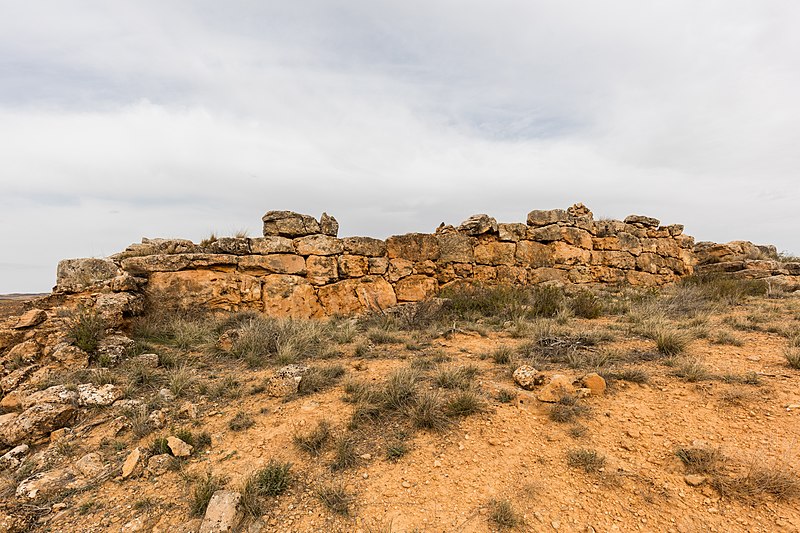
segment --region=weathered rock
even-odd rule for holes
[[[260,255],[279,254],[293,254],[295,251],[293,241],[289,238],[277,236],[267,236],[259,238],[250,238],[250,245],[251,253]]]
[[[293,254],[270,254],[268,255],[260,255],[244,256],[239,259],[238,266],[238,270],[247,274],[262,275],[265,273],[286,274],[297,274],[301,275],[305,274],[306,266],[306,260],[301,256]]]
[[[97,361],[107,361],[111,364],[115,364],[125,358],[136,342],[123,335],[108,335],[100,340],[96,352]]]
[[[542,387],[538,392],[536,396],[539,401],[550,403],[557,403],[562,397],[575,393],[575,387],[573,387],[572,382],[567,376],[559,374],[554,374],[550,379],[547,384]]]
[[[154,353],[145,353],[134,356],[130,359],[130,363],[135,366],[143,367],[148,368],[157,368],[159,365],[159,356]]]
[[[101,474],[105,471],[105,466],[103,462],[102,457],[98,452],[92,452],[83,456],[75,462],[75,469],[83,476],[87,478],[93,478]]]
[[[18,391],[11,391],[6,394],[0,400],[0,412],[4,412],[15,411],[21,409],[21,399],[23,395]]]
[[[577,203],[567,209],[567,214],[571,217],[585,219],[593,219],[593,214],[590,209],[581,203]]]
[[[528,390],[533,390],[535,386],[543,385],[546,377],[535,368],[529,365],[522,365],[514,371],[513,376],[514,381],[522,388]]]
[[[250,244],[250,239],[245,237],[220,237],[204,245],[203,249],[206,253],[215,254],[247,255],[251,253]]]
[[[582,377],[580,381],[581,386],[590,390],[592,395],[604,395],[606,388],[606,382],[603,377],[596,373],[590,373]]]
[[[696,487],[702,485],[707,481],[708,477],[703,475],[697,474],[688,474],[684,476],[684,480],[688,486]]]
[[[126,317],[140,315],[144,308],[144,300],[142,296],[137,294],[123,292],[121,293],[102,293],[94,297],[95,301],[94,310],[101,318],[108,327],[118,327],[122,326]]]
[[[64,342],[57,345],[54,348],[51,355],[53,359],[68,368],[84,368],[88,366],[90,357],[88,353],[75,346]]]
[[[69,388],[64,385],[55,385],[43,390],[32,393],[21,398],[20,402],[23,409],[27,409],[37,404],[45,403],[62,404],[77,404],[78,400],[78,392],[73,388]]]
[[[243,513],[240,506],[241,494],[237,492],[225,490],[221,490],[214,493],[210,500],[202,523],[200,527],[199,533],[217,533],[232,532],[237,528],[243,517]]]
[[[285,275],[271,275],[264,278],[262,287],[264,312],[272,316],[300,318],[316,318],[324,315],[324,311],[311,284],[306,280],[297,276]]]
[[[386,243],[382,240],[369,237],[362,237],[357,236],[353,237],[348,237],[341,239],[343,247],[345,253],[356,255],[371,257],[376,257],[385,256],[387,252]]]
[[[123,464],[121,474],[123,479],[129,478],[136,470],[142,457],[141,449],[137,447],[129,454]]]
[[[485,214],[477,214],[471,216],[465,221],[460,224],[458,228],[459,232],[474,236],[482,235],[488,233],[497,233],[498,229],[497,221],[492,217]]]
[[[0,457],[0,472],[7,470],[14,470],[21,464],[29,450],[29,446],[25,444],[22,444],[15,447]]]
[[[306,279],[313,285],[325,285],[338,280],[338,265],[336,257],[311,255],[306,259],[306,271],[307,269]]]
[[[325,235],[309,235],[311,236],[301,237],[294,240],[294,245],[297,253],[303,256],[315,255],[318,256],[326,256],[340,254],[343,250],[342,242],[337,238]]]
[[[308,235],[319,234],[321,230],[320,225],[314,217],[289,211],[268,211],[262,218],[264,236],[300,237]]]
[[[84,258],[80,259],[66,259],[59,262],[57,269],[57,278],[55,291],[64,293],[79,292],[100,283],[111,280],[117,275],[118,269],[115,263],[107,259]]]
[[[60,468],[41,473],[35,474],[21,482],[16,489],[16,496],[20,498],[26,498],[31,499],[40,498],[44,498],[58,491],[76,489],[85,484],[85,481],[78,479],[74,471],[69,468]]]
[[[629,215],[624,219],[624,223],[627,224],[637,225],[643,227],[658,227],[661,222],[657,219],[653,218],[639,215]]]
[[[210,270],[191,270],[178,272],[156,272],[150,275],[147,290],[149,301],[155,302],[164,307],[181,310],[201,308],[213,310],[224,310],[257,309],[261,308],[261,279],[244,273]]]
[[[168,436],[167,439],[167,445],[175,457],[187,457],[191,455],[193,447],[185,442],[179,438],[174,436]]]
[[[323,212],[320,220],[320,230],[323,234],[328,236],[337,237],[339,228],[339,223],[334,217]]]
[[[0,442],[10,446],[14,446],[24,441],[36,440],[48,434],[53,430],[70,423],[77,412],[72,404],[59,404],[43,403],[31,406],[18,415],[12,414],[13,418],[0,417]]]
[[[569,219],[567,212],[561,209],[556,209],[552,210],[532,210],[527,216],[527,223],[529,226],[536,227],[544,226],[561,222],[567,222]]]
[[[427,276],[419,275],[413,275],[402,279],[395,284],[395,292],[398,301],[412,302],[423,300],[435,294],[438,288],[436,279]]]
[[[539,242],[545,242],[560,241],[562,238],[562,227],[557,224],[549,224],[551,225],[533,227],[529,228],[526,235],[526,239]]]
[[[443,262],[470,263],[474,261],[474,251],[472,241],[468,236],[458,233],[446,234],[435,235],[440,249],[440,254],[439,261]]]
[[[516,262],[534,268],[549,266],[553,264],[553,257],[551,253],[551,249],[545,244],[540,243],[527,240],[516,242],[516,249],[515,258]]]
[[[498,223],[498,237],[500,241],[515,242],[522,240],[526,238],[528,228],[526,224],[520,223]]]
[[[388,257],[391,259],[396,258],[401,258],[413,262],[429,260],[435,261],[439,259],[441,252],[436,235],[416,233],[409,234],[389,237],[386,241]]]
[[[266,391],[268,395],[275,397],[283,397],[292,395],[297,393],[299,385],[303,375],[310,369],[306,365],[289,364],[275,371],[268,381]]]
[[[160,454],[152,456],[148,459],[147,468],[148,473],[155,475],[160,475],[166,473],[170,468],[174,461],[173,457],[168,454]]]
[[[47,319],[47,314],[45,311],[38,309],[31,309],[20,316],[16,323],[12,328],[19,329],[29,328],[40,324]]]
[[[79,406],[107,406],[112,404],[117,400],[124,396],[124,391],[120,388],[112,384],[107,384],[99,386],[88,383],[86,384],[81,384],[77,386],[78,402]]]
[[[491,265],[495,266],[500,265],[514,265],[516,246],[513,242],[486,242],[488,243],[476,245],[474,249],[475,260],[478,264]]]
[[[20,343],[11,348],[6,355],[6,359],[11,360],[16,360],[33,361],[37,359],[41,352],[41,347],[36,341],[31,339]],[[3,390],[7,390],[5,386]]]
[[[344,278],[355,278],[364,276],[369,273],[369,257],[345,254],[338,257],[338,267],[339,277]]]
[[[319,288],[319,299],[328,315],[350,315],[359,314],[365,311],[378,311],[387,309],[397,304],[395,292],[391,285],[381,277],[366,276],[361,278],[342,281]]]

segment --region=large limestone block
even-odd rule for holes
[[[475,265],[473,269],[473,279],[477,282],[481,283],[485,283],[494,282],[497,278],[497,267],[493,266],[485,265]]]
[[[395,284],[395,291],[398,301],[420,301],[432,296],[435,294],[438,288],[438,284],[435,278],[421,275],[413,275],[402,279]]]
[[[245,255],[251,253],[250,244],[250,239],[246,238],[230,237],[220,237],[203,246],[203,250],[212,254],[222,254]]]
[[[254,275],[262,275],[266,273],[283,274],[294,274],[301,275],[305,274],[306,264],[305,259],[301,256],[293,254],[271,254],[267,255],[253,255],[241,257],[238,262],[238,271]]]
[[[31,309],[20,316],[12,327],[12,329],[23,329],[32,327],[40,324],[47,319],[47,313],[40,309]]]
[[[338,280],[338,265],[336,257],[328,256],[322,256],[312,255],[307,258],[306,263],[306,277],[311,284],[316,285],[324,285],[332,282]]]
[[[527,284],[527,269],[524,267],[504,265],[501,265],[496,267],[496,281],[501,284],[518,285],[523,285]]]
[[[361,277],[369,273],[369,258],[364,256],[344,254],[337,258],[338,264],[338,269],[339,277],[344,278],[354,278]]]
[[[178,309],[191,309],[202,308],[226,310],[235,310],[261,307],[261,282],[259,278],[240,273],[218,272],[207,270],[189,270],[177,272],[158,272],[151,274],[147,289],[148,298],[155,304]]]
[[[572,245],[587,249],[592,249],[592,236],[588,231],[575,227],[564,227],[561,231],[563,240]]]
[[[241,494],[237,492],[226,490],[218,490],[211,497],[198,533],[226,533],[236,531],[244,516],[243,510],[241,504]]]
[[[656,275],[644,272],[630,270],[625,272],[625,281],[631,285],[636,286],[647,286],[649,287],[662,285],[667,282],[673,281],[673,278]]]
[[[593,279],[599,282],[610,283],[617,283],[624,280],[627,272],[633,272],[632,270],[626,271],[617,268],[606,266],[592,266],[590,269]]]
[[[527,232],[526,239],[534,241],[547,242],[557,241],[562,239],[562,227],[556,224],[549,224],[551,225],[533,227],[529,228]]]
[[[465,221],[460,224],[458,228],[459,232],[469,235],[474,236],[482,235],[488,233],[497,233],[498,229],[498,225],[496,220],[488,215],[484,214],[477,214],[471,216]]]
[[[520,223],[498,223],[498,237],[500,241],[515,242],[526,238],[528,228],[526,224]]]
[[[340,254],[343,250],[342,242],[337,238],[326,235],[311,235],[309,236],[301,237],[294,240],[294,245],[298,254],[305,256],[311,255],[326,256]]]
[[[553,265],[554,261],[552,250],[548,245],[527,240],[516,242],[516,248],[515,259],[517,263],[535,268]]]
[[[319,234],[321,230],[319,223],[314,217],[290,211],[268,211],[262,218],[264,236],[279,236],[292,238],[315,234]]]
[[[534,210],[529,213],[527,217],[527,223],[529,226],[536,227],[546,226],[552,224],[560,223],[565,223],[569,221],[569,216],[565,210],[561,209],[555,209],[553,210]]]
[[[655,245],[656,253],[662,256],[676,258],[680,257],[681,249],[673,238],[663,238],[661,239],[655,239]]]
[[[348,237],[341,239],[344,250],[348,254],[372,257],[378,257],[385,256],[387,252],[386,243],[382,240],[369,237],[362,237],[356,236],[354,237]]]
[[[339,224],[335,217],[329,215],[325,212],[323,212],[320,219],[320,231],[325,235],[333,237],[337,237],[339,228]]]
[[[371,275],[381,275],[386,274],[389,266],[389,259],[386,257],[368,257],[368,273]]]
[[[654,218],[640,215],[628,215],[624,220],[625,223],[645,227],[658,227],[660,223],[659,220]]]
[[[150,255],[165,254],[171,254],[194,253],[198,251],[197,246],[192,241],[184,239],[173,239],[155,238],[153,239],[143,238],[141,243],[134,243],[130,245],[121,253],[114,257],[126,257]]]
[[[623,251],[595,251],[597,250],[591,252],[591,264],[594,265],[607,266],[622,269],[632,269],[636,268],[636,258],[630,253]]]
[[[549,244],[552,251],[552,254],[555,264],[571,265],[584,264],[589,264],[591,257],[591,252],[585,249],[576,247],[560,241],[557,241]]]
[[[306,279],[296,276],[275,274],[263,278],[262,286],[263,304],[264,312],[272,316],[300,318],[315,318],[322,317],[324,313],[313,287]]]
[[[71,404],[49,403],[39,403],[28,408],[19,414],[5,415],[0,418],[0,443],[9,446],[15,446],[25,441],[32,441],[47,435],[53,430],[63,427],[71,422],[76,413],[76,408]]]
[[[319,299],[328,315],[353,315],[372,310],[383,310],[398,304],[394,289],[384,278],[375,276],[356,279],[349,279],[319,288]]]
[[[516,244],[512,242],[488,242],[476,245],[474,249],[475,261],[480,264],[489,265],[513,265],[515,261]]]
[[[111,280],[117,275],[118,271],[117,265],[113,261],[106,259],[85,258],[81,259],[66,259],[58,262],[55,292],[73,293],[82,291],[96,284]]]
[[[595,234],[598,237],[607,237],[616,236],[619,232],[624,231],[626,226],[623,222],[615,220],[600,220],[594,222]]]
[[[470,263],[474,261],[473,239],[463,234],[455,233],[449,234],[438,234],[434,237],[438,240],[440,251],[439,261],[443,262]]]
[[[256,254],[265,255],[277,253],[294,253],[294,248],[293,241],[289,238],[277,236],[267,236],[259,238],[250,238],[250,245],[251,253]]]
[[[388,271],[388,278],[390,282],[394,283],[405,277],[410,276],[413,272],[413,263],[406,259],[397,258],[389,260]]]
[[[529,282],[535,284],[547,282],[555,282],[560,284],[569,282],[568,272],[562,269],[542,267],[544,268],[537,268],[531,269],[528,273]]]
[[[216,270],[233,270],[237,264],[238,260],[237,256],[230,254],[216,254],[195,253],[191,254],[155,255],[139,257],[133,257],[122,260],[122,269],[133,275],[145,275],[155,272],[175,272],[189,269],[212,268]]]
[[[429,260],[435,261],[439,259],[441,250],[436,236],[429,234],[412,233],[408,234],[389,237],[386,242],[388,255],[390,259],[397,258],[405,259],[413,262]]]

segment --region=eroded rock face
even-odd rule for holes
[[[8,446],[14,446],[21,443],[35,440],[47,435],[53,430],[68,425],[73,419],[78,410],[71,404],[45,403],[39,403],[28,408],[19,414],[14,413],[0,416],[0,442]]]
[[[459,232],[474,236],[482,235],[488,233],[497,233],[498,229],[498,225],[496,219],[485,214],[477,214],[470,217],[459,225],[458,230]]]
[[[96,284],[113,279],[118,274],[118,267],[114,262],[108,259],[85,258],[83,259],[66,259],[59,262],[57,272],[56,292],[72,293],[82,291]]]
[[[316,234],[321,232],[320,224],[314,217],[290,211],[268,211],[262,218],[264,236],[277,236],[293,238]]]

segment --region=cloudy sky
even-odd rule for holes
[[[800,254],[800,3],[789,0],[630,1],[448,0],[149,1],[0,0],[0,293],[46,291],[52,287],[59,258],[110,255],[144,236],[201,239],[212,232],[260,234],[260,216],[269,209],[290,209],[319,216],[323,210],[339,218],[341,235],[377,235],[433,230],[441,222],[457,224],[471,214],[485,211],[502,221],[524,221],[527,211],[585,203],[599,216],[621,218],[632,213],[654,216],[666,223],[681,223],[699,240],[750,240]]]

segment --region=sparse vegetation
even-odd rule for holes
[[[567,451],[567,462],[569,466],[581,469],[587,473],[596,473],[604,468],[606,461],[605,457],[594,449],[581,448]]]
[[[72,344],[93,356],[98,348],[101,341],[105,335],[106,327],[106,323],[99,314],[92,310],[81,307],[72,315],[67,332],[67,337]]]
[[[233,431],[242,431],[251,427],[255,425],[255,421],[253,417],[249,414],[242,411],[238,411],[234,416],[228,423],[228,427]]]
[[[281,462],[271,458],[267,465],[251,473],[245,480],[241,490],[241,504],[246,514],[251,517],[260,517],[264,511],[264,499],[282,494],[289,486],[291,482],[291,476],[290,471],[292,464],[288,462]]]
[[[201,517],[204,515],[211,498],[216,491],[221,489],[225,486],[226,478],[214,475],[209,471],[205,477],[196,482],[192,491],[192,497],[190,503],[190,511],[192,516]]]
[[[331,511],[337,514],[344,515],[348,515],[350,511],[350,507],[353,501],[353,497],[349,495],[342,484],[338,483],[323,485],[317,488],[316,493],[319,500]]]
[[[298,395],[307,395],[317,393],[326,389],[334,385],[345,373],[345,369],[341,364],[321,367],[312,367],[303,375],[298,387]]]
[[[313,456],[319,456],[324,447],[330,439],[332,434],[331,424],[326,420],[320,420],[315,428],[306,434],[296,434],[293,438],[294,444],[301,450],[308,453]]]
[[[576,397],[571,395],[564,395],[555,403],[550,406],[549,415],[550,420],[560,423],[564,423],[571,422],[588,411],[588,407],[580,403]]]
[[[346,434],[338,438],[335,444],[334,453],[334,459],[331,465],[331,469],[335,471],[351,468],[357,464],[358,460],[358,455],[356,447],[357,443],[357,439],[355,435],[351,434]]]
[[[509,500],[492,500],[489,505],[489,519],[492,524],[500,528],[514,528],[522,523],[522,519],[514,509],[513,506]]]

